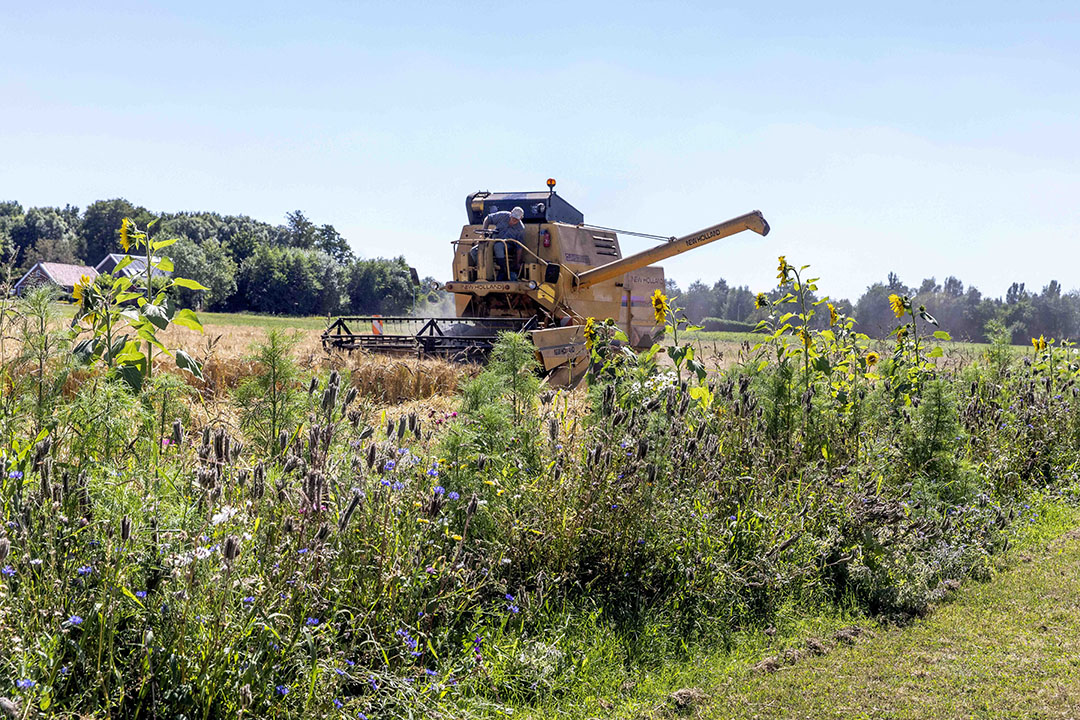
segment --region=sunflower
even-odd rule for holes
[[[767,307],[770,303],[764,293],[758,293],[755,299],[755,308],[759,309]]]
[[[835,325],[839,322],[840,318],[834,306],[830,302],[827,305],[829,311],[830,317],[829,323],[831,327]]]
[[[880,357],[878,353],[873,351],[866,352],[865,359],[866,363],[869,368],[873,368],[880,360]]]
[[[133,221],[125,217],[122,221],[120,232],[120,242],[122,247],[125,252],[129,250],[131,243],[131,239],[130,234],[131,230],[134,225]]]
[[[890,294],[889,299],[890,306],[897,319],[899,319],[903,317],[906,311],[906,304],[905,299],[896,294]]]
[[[811,343],[811,337],[805,328],[800,327],[797,332],[805,347],[809,347]]]
[[[72,294],[74,299],[81,304],[84,296],[84,290],[91,285],[92,281],[87,275],[83,274],[78,281],[73,287]]]
[[[666,321],[668,313],[668,298],[657,288],[650,299],[653,307],[655,320],[656,324],[661,324]]]
[[[585,320],[584,335],[587,349],[591,350],[595,343],[596,334],[595,325],[595,318],[590,317]]]
[[[780,282],[782,284],[788,280],[788,272],[790,267],[786,262],[786,256],[779,256],[778,261],[778,273],[777,278]]]
[[[1037,351],[1041,351],[1045,350],[1047,346],[1044,335],[1041,335],[1037,338],[1031,338],[1032,345]]]

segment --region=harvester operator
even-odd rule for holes
[[[524,242],[524,226],[522,221],[524,213],[521,207],[515,207],[510,211],[501,211],[488,214],[484,219],[482,229],[486,236],[490,226],[494,226],[494,239],[508,239]],[[505,242],[494,242],[493,247],[494,262],[496,269],[496,281],[518,280],[517,263],[517,244],[512,243],[508,249]]]

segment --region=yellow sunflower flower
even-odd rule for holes
[[[595,318],[590,317],[586,319],[584,330],[585,341],[587,349],[591,350],[595,343],[596,334],[595,325]]]
[[[896,294],[890,294],[889,299],[890,306],[896,318],[899,319],[903,317],[906,311],[906,304],[903,298]]]
[[[805,329],[800,327],[797,332],[805,347],[809,347],[811,343],[811,337],[809,333]]]
[[[1044,335],[1041,335],[1037,338],[1031,338],[1031,341],[1036,351],[1042,351],[1046,349],[1046,343]]]
[[[779,256],[778,273],[777,278],[780,282],[782,284],[787,281],[788,277],[789,266],[786,262],[786,256]]]
[[[869,368],[873,368],[880,360],[880,357],[878,353],[873,351],[866,352],[865,359],[866,363]]]
[[[130,219],[125,217],[122,221],[120,232],[120,241],[122,248],[126,252],[130,249],[130,228],[133,223]]]
[[[90,285],[90,279],[87,275],[83,274],[75,284],[74,283],[72,294],[75,300],[81,301],[83,297],[84,289]]]
[[[657,288],[653,294],[651,300],[654,312],[654,316],[656,324],[661,324],[666,322],[668,311],[668,300],[664,294]]]
[[[755,307],[758,309],[764,308],[768,306],[769,302],[764,293],[758,293],[755,299]]]
[[[839,315],[836,310],[834,306],[830,303],[827,304],[830,316],[830,320],[829,322],[830,326],[836,325],[839,321]]]

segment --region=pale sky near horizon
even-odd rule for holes
[[[908,3],[897,9],[878,3],[809,4],[801,3],[426,3],[306,2],[303,7],[271,2],[0,2],[0,200],[17,200],[27,207],[122,197],[155,211],[204,210],[247,215],[279,225],[295,209],[342,232],[362,257],[403,255],[424,274],[449,280],[450,245],[465,221],[464,197],[474,190],[542,190],[547,176],[590,223],[668,235],[683,234],[753,209],[761,209],[774,229],[768,239],[745,233],[662,263],[683,288],[696,278],[767,290],[774,282],[777,254],[812,267],[824,293],[853,299],[892,270],[912,286],[925,277],[955,275],[989,295],[1000,296],[1015,279],[1037,290],[1053,278],[1075,290],[1080,218],[1080,5],[1074,3]],[[624,252],[644,249],[650,241],[623,236]]]

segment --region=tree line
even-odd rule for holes
[[[445,301],[445,293],[432,290],[431,277],[416,285],[404,257],[366,259],[355,257],[347,240],[330,224],[316,224],[299,210],[287,214],[285,224],[274,225],[244,216],[206,212],[152,213],[121,198],[94,202],[83,210],[73,206],[24,208],[17,202],[0,202],[0,261],[10,268],[15,280],[39,261],[96,265],[109,253],[121,252],[119,230],[122,218],[128,217],[143,229],[155,218],[154,237],[177,237],[169,252],[178,275],[199,281],[207,291],[180,290],[184,303],[202,310],[229,312],[245,311],[292,315],[318,315],[342,313],[396,315]]]
[[[992,331],[987,325],[1000,323],[1010,334],[1014,343],[1026,344],[1029,338],[1042,336],[1061,339],[1080,338],[1080,291],[1065,291],[1056,279],[1036,293],[1021,282],[1013,282],[1003,298],[986,297],[973,285],[967,285],[952,275],[939,284],[934,277],[926,278],[918,286],[908,286],[894,273],[890,273],[885,281],[872,284],[854,303],[846,299],[831,299],[834,308],[855,318],[859,330],[873,337],[884,338],[895,328],[897,321],[890,308],[888,297],[893,294],[912,297],[916,307],[923,306],[954,339],[972,342],[987,342]],[[721,278],[710,286],[698,279],[683,292],[674,281],[668,280],[668,295],[679,297],[679,304],[692,322],[708,324],[709,317],[753,326],[767,315],[770,310],[756,307],[756,295],[747,287],[731,287]],[[829,312],[819,312],[815,318],[818,323],[827,324]],[[772,302],[779,297],[779,291],[772,290],[763,294]]]
[[[177,273],[209,287],[207,291],[180,290],[186,304],[202,310],[302,315],[346,313],[394,315],[435,310],[429,306],[448,302],[446,293],[432,289],[432,277],[415,286],[404,257],[364,259],[355,257],[347,240],[330,224],[317,224],[299,210],[287,214],[284,224],[274,225],[245,216],[203,212],[184,212],[156,215],[123,199],[96,201],[83,210],[73,206],[24,208],[17,202],[0,202],[0,261],[12,269],[15,280],[39,261],[96,265],[107,253],[120,252],[119,231],[122,218],[130,217],[142,228],[158,216],[155,235],[179,238],[169,250]],[[906,286],[894,272],[885,281],[872,284],[855,302],[835,298],[832,305],[856,318],[861,332],[884,338],[896,325],[887,301],[890,294],[907,295],[926,308],[955,339],[984,343],[989,322],[1001,323],[1011,334],[1014,342],[1026,342],[1029,337],[1080,338],[1080,292],[1065,292],[1056,280],[1037,292],[1016,281],[1002,298],[985,297],[976,287],[951,276],[939,284],[933,276],[916,286]],[[694,323],[717,324],[717,329],[750,329],[769,312],[756,306],[757,294],[747,286],[730,286],[722,277],[710,285],[698,279],[684,290],[668,279],[667,294],[679,297],[679,304]],[[779,295],[775,289],[764,294],[774,301]],[[819,313],[815,321],[827,322],[828,313]]]

